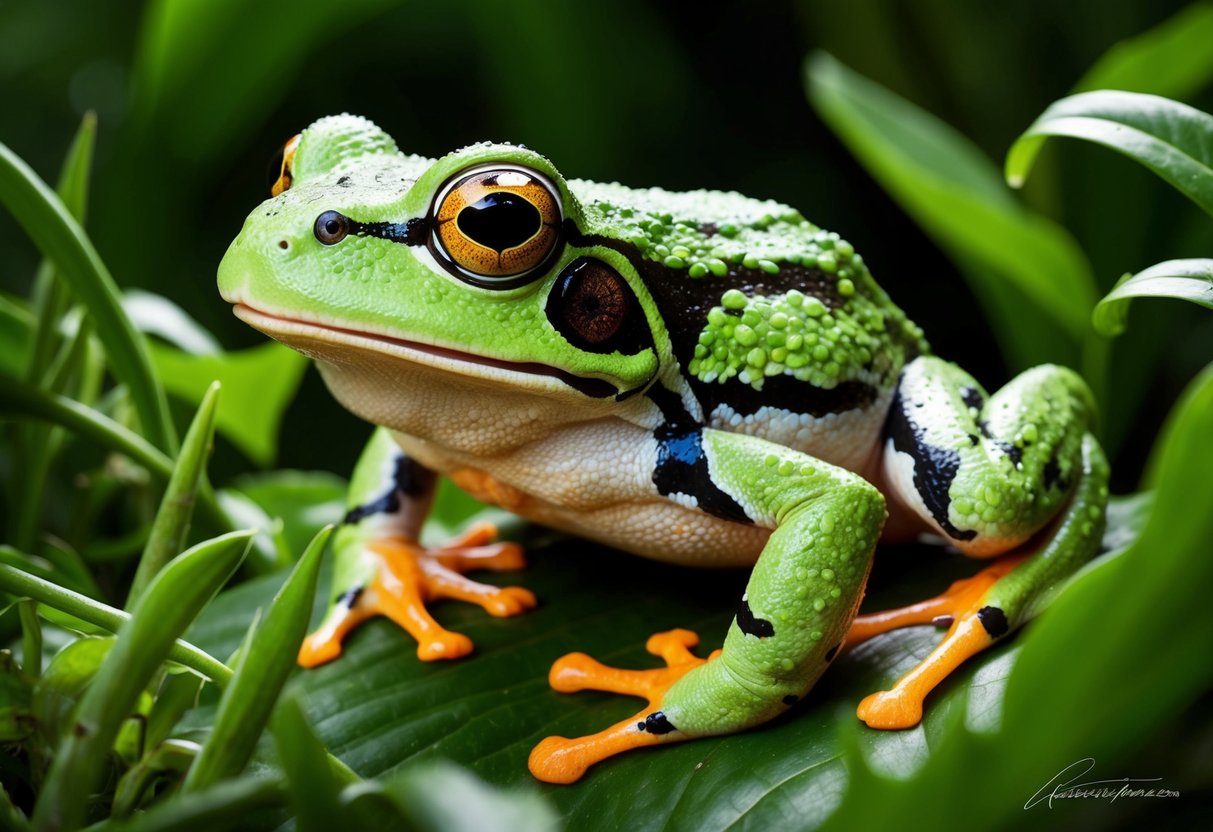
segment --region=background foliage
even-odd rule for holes
[[[996,10],[981,2],[778,4],[685,15],[664,4],[350,2],[338,5],[202,0],[99,4],[61,0],[38,4],[0,2],[0,80],[6,95],[0,140],[50,183],[64,162],[62,201],[86,226],[100,259],[127,295],[107,313],[99,293],[76,354],[64,349],[58,389],[138,431],[151,446],[111,456],[97,438],[76,440],[37,424],[13,424],[0,463],[6,489],[2,522],[17,565],[121,608],[175,455],[175,443],[215,377],[224,384],[213,413],[215,499],[203,492],[192,542],[230,526],[262,528],[237,580],[193,625],[188,638],[215,658],[229,657],[320,524],[338,517],[342,481],[369,430],[338,407],[306,364],[236,322],[214,292],[214,267],[248,211],[266,196],[264,163],[281,141],[321,114],[350,110],[374,118],[407,150],[433,156],[484,137],[520,141],[548,155],[567,175],[673,188],[717,187],[787,202],[851,240],[895,300],[926,329],[935,349],[995,388],[1020,368],[1048,359],[1081,368],[1100,394],[1116,492],[1138,491],[1149,451],[1180,394],[1213,355],[1213,322],[1192,304],[1136,301],[1124,335],[1108,343],[1089,327],[1090,307],[1122,276],[1163,260],[1211,255],[1210,218],[1133,160],[1079,142],[1050,142],[1020,195],[1001,182],[1007,148],[1054,101],[1072,92],[1110,87],[1164,95],[1213,111],[1213,4],[1026,2]],[[542,790],[567,823],[706,828],[887,821],[915,813],[991,826],[1024,822],[1022,800],[1071,759],[1093,755],[1106,776],[1158,776],[1184,792],[1184,819],[1207,808],[1210,674],[1208,588],[1210,377],[1194,385],[1152,470],[1159,504],[1126,503],[1112,529],[1111,549],[1143,535],[1125,554],[1103,559],[1024,639],[977,661],[934,699],[921,729],[884,735],[853,728],[853,703],[915,663],[938,638],[929,628],[876,642],[842,661],[818,689],[814,706],[756,732],[617,760],[572,788]],[[439,618],[476,640],[479,657],[452,667],[419,666],[399,632],[370,624],[342,664],[294,678],[304,717],[285,708],[274,736],[288,746],[310,731],[362,776],[379,776],[433,758],[453,759],[494,784],[530,788],[523,764],[528,748],[544,734],[585,732],[629,711],[631,701],[550,693],[542,680],[553,657],[577,648],[619,665],[642,662],[644,636],[668,626],[698,627],[709,647],[721,637],[742,574],[688,575],[527,531],[535,565],[522,580],[546,601],[537,613],[504,624],[452,605]],[[35,365],[54,375],[53,351],[38,354],[36,316],[68,311],[30,241],[52,224],[41,219],[29,233],[0,235],[0,366],[13,378]],[[928,550],[881,558],[869,593],[873,609],[933,593],[971,565]],[[213,684],[198,706],[160,686],[165,736],[205,741],[216,720]],[[1032,823],[1118,825],[1156,816],[1157,806],[1083,804],[1033,812]],[[229,779],[228,806],[281,805],[284,798]],[[0,618],[0,630],[31,650],[28,600]],[[133,419],[145,375],[145,415],[165,388],[175,426]],[[171,744],[156,761],[133,753],[112,771],[150,768],[171,782]],[[149,334],[146,368],[115,346],[127,327]],[[436,792],[478,788],[447,769],[417,774]],[[0,773],[12,799],[27,807],[33,783],[12,766]],[[448,493],[438,519],[454,526],[475,508]],[[277,771],[273,744],[264,741],[250,771]],[[47,660],[69,631],[45,627]],[[323,783],[324,773],[286,771],[291,783]],[[83,300],[90,289],[60,265],[62,279]],[[421,787],[406,778],[390,786],[401,801]],[[420,824],[453,822],[440,805]],[[67,344],[80,316],[64,315]],[[1060,677],[1057,660],[1078,653]]]

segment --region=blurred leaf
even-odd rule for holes
[[[36,726],[31,707],[32,695],[32,679],[24,674],[17,665],[10,651],[2,651],[0,655],[0,742],[5,744],[24,741]]]
[[[30,332],[32,332],[34,321],[33,315],[25,305],[13,298],[0,294],[0,372],[13,376],[19,376],[24,370],[28,361]]]
[[[186,353],[197,355],[213,355],[221,352],[221,348],[213,336],[176,304],[161,295],[139,290],[127,290],[122,297],[123,308],[137,329],[147,334],[156,335]]]
[[[210,354],[191,354],[157,343],[150,344],[153,362],[168,392],[197,407],[213,380],[219,381],[225,389],[216,414],[216,429],[257,464],[265,466],[272,464],[276,455],[279,431],[283,416],[293,397],[308,363],[304,356],[277,343],[273,342],[237,352]]]
[[[205,830],[212,832],[229,830],[271,829],[283,820],[279,811],[287,802],[282,784],[272,778],[250,777],[217,785],[209,789],[159,802],[145,811],[124,819],[110,820],[91,827],[89,832],[179,832],[183,830]]]
[[[1130,300],[1136,297],[1166,297],[1182,299],[1213,309],[1213,259],[1186,259],[1168,261],[1154,265],[1134,275],[1126,275],[1097,305],[1093,314],[1094,325],[1101,334],[1112,336],[1124,332]]]
[[[1213,41],[1213,3],[1202,0],[1187,7],[1148,31],[1118,43],[1102,55],[1075,86],[1074,92],[1081,92],[1106,89],[1148,93],[1178,99],[1184,99],[1201,90],[1213,79],[1213,50],[1208,48]]]
[[[1008,153],[1005,171],[1007,180],[1014,188],[1023,184],[1046,137],[1065,136],[1083,139],[1115,150],[1146,166],[1211,215],[1213,208],[1213,116],[1178,102],[1152,95],[1110,91],[1079,93],[1054,102],[1016,141]]]
[[[143,430],[155,446],[170,453],[176,451],[176,439],[163,391],[152,369],[145,342],[122,311],[117,287],[88,237],[60,200],[25,163],[4,145],[0,143],[0,200],[47,258],[54,262],[59,273],[87,308],[106,350],[112,372],[126,384],[141,420]]]
[[[383,794],[392,798],[398,811],[418,830],[438,832],[513,832],[518,829],[536,832],[560,829],[556,815],[534,789],[519,793],[502,792],[491,787],[464,769],[447,763],[433,763],[391,776],[380,787]]]
[[[279,100],[281,91],[317,53],[317,46],[392,5],[391,0],[350,0],[341,4],[313,4],[304,9],[289,0],[272,0],[251,4],[235,0],[154,0],[146,5],[134,68],[135,104],[134,122],[145,130],[154,123],[157,133],[185,159],[201,163],[224,153],[234,137],[243,133],[269,110],[266,103]],[[214,60],[217,53],[227,56],[221,61]]]
[[[280,518],[282,522],[281,541],[288,555],[284,563],[290,563],[296,553],[302,552],[309,542],[322,527],[330,523],[340,523],[345,513],[345,493],[347,485],[345,480],[331,473],[319,471],[278,470],[241,476],[232,485],[229,491],[235,491],[247,498],[264,512],[261,528],[270,528],[269,518]]]
[[[1071,237],[1056,224],[1021,207],[1003,186],[993,165],[965,138],[940,121],[878,85],[854,73],[823,52],[810,57],[805,73],[809,96],[819,113],[875,178],[962,267],[977,293],[990,293],[992,279],[1010,282],[1032,301],[1036,310],[1062,327],[1073,343],[1081,343],[1087,334],[1089,310],[1095,303],[1095,290],[1088,263]],[[1003,316],[1000,339],[1038,339],[1038,328],[1022,327],[1022,316]]]

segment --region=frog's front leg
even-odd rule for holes
[[[649,671],[626,671],[605,667],[578,653],[555,663],[549,679],[556,690],[601,689],[645,697],[651,704],[635,716],[597,734],[576,739],[549,737],[532,750],[529,769],[542,781],[565,783],[577,781],[591,764],[630,748],[735,732],[761,723],[786,710],[806,693],[836,655],[859,603],[875,544],[886,516],[882,494],[860,476],[783,447],[750,436],[698,429],[684,438],[683,447],[696,446],[706,459],[711,485],[734,499],[752,522],[773,530],[754,569],[719,656],[705,661],[688,652],[697,640],[689,631],[675,631],[651,638],[648,650],[663,657],[668,667]]]
[[[431,550],[417,543],[419,531],[431,504],[437,479],[436,473],[406,456],[385,429],[375,431],[356,466],[347,499],[348,511],[335,536],[336,559],[329,609],[319,628],[305,639],[298,657],[299,664],[309,668],[339,657],[345,636],[363,621],[378,615],[389,617],[418,641],[417,654],[423,660],[460,658],[474,649],[470,638],[441,628],[425,608],[428,601],[446,598],[475,602],[494,616],[515,615],[535,606],[535,598],[528,590],[517,587],[500,588],[472,581],[461,573],[477,569],[512,570],[524,567],[521,548],[515,543],[492,543],[496,530],[488,523],[475,524],[456,540]]]
[[[859,703],[858,716],[873,728],[912,728],[921,720],[924,697],[962,662],[1017,629],[1035,610],[1052,589],[1095,554],[1102,534],[1109,468],[1100,447],[1088,430],[1093,419],[1092,398],[1079,376],[1061,367],[1043,366],[1025,372],[989,398],[961,368],[935,358],[919,358],[905,368],[886,424],[885,479],[898,500],[964,553],[983,558],[1009,553],[971,578],[956,582],[940,596],[897,610],[859,616],[847,637],[848,646],[895,628],[935,622],[950,626],[941,644],[888,691],[876,692]]]

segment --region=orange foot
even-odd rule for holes
[[[938,684],[967,659],[989,646],[1006,628],[1005,615],[1000,624],[990,621],[1002,615],[1002,611],[983,605],[988,590],[1023,561],[1026,555],[1003,558],[970,578],[954,582],[945,592],[933,598],[901,608],[856,617],[843,644],[848,648],[885,632],[912,625],[933,624],[949,627],[946,637],[926,658],[897,681],[892,690],[873,693],[862,700],[857,709],[857,716],[870,727],[881,729],[901,729],[913,727],[921,721],[924,699]]]
[[[554,663],[549,674],[549,683],[554,690],[567,693],[590,689],[637,696],[647,699],[649,704],[635,715],[595,734],[574,739],[555,736],[546,738],[532,750],[528,763],[531,772],[537,779],[551,783],[566,784],[578,781],[591,765],[630,749],[683,739],[680,733],[671,732],[663,714],[656,710],[667,690],[686,673],[719,655],[719,650],[713,652],[707,659],[699,658],[689,651],[699,643],[698,635],[684,628],[652,635],[646,643],[646,651],[665,660],[667,667],[647,670],[627,670],[605,666],[583,653],[574,653],[563,656]]]
[[[380,562],[374,578],[365,586],[347,593],[333,605],[321,626],[305,639],[298,656],[298,664],[311,668],[340,656],[345,636],[364,621],[378,615],[387,616],[411,634],[418,642],[417,655],[423,661],[459,658],[471,652],[474,646],[467,636],[444,629],[429,615],[425,603],[446,597],[475,603],[497,618],[519,614],[537,605],[533,593],[521,587],[502,588],[472,581],[461,573],[478,569],[498,571],[518,570],[525,566],[521,547],[511,542],[491,543],[497,532],[491,523],[476,523],[456,539],[434,550],[402,537],[381,538],[366,543],[366,549]]]

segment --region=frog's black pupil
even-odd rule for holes
[[[455,220],[461,233],[476,243],[499,252],[521,245],[538,233],[542,227],[542,220],[539,210],[530,202],[523,197],[509,192],[495,192],[486,195],[475,203],[462,209]]]
[[[336,235],[340,229],[340,223],[334,219],[330,219],[326,222],[325,227],[326,231],[331,235]]]

